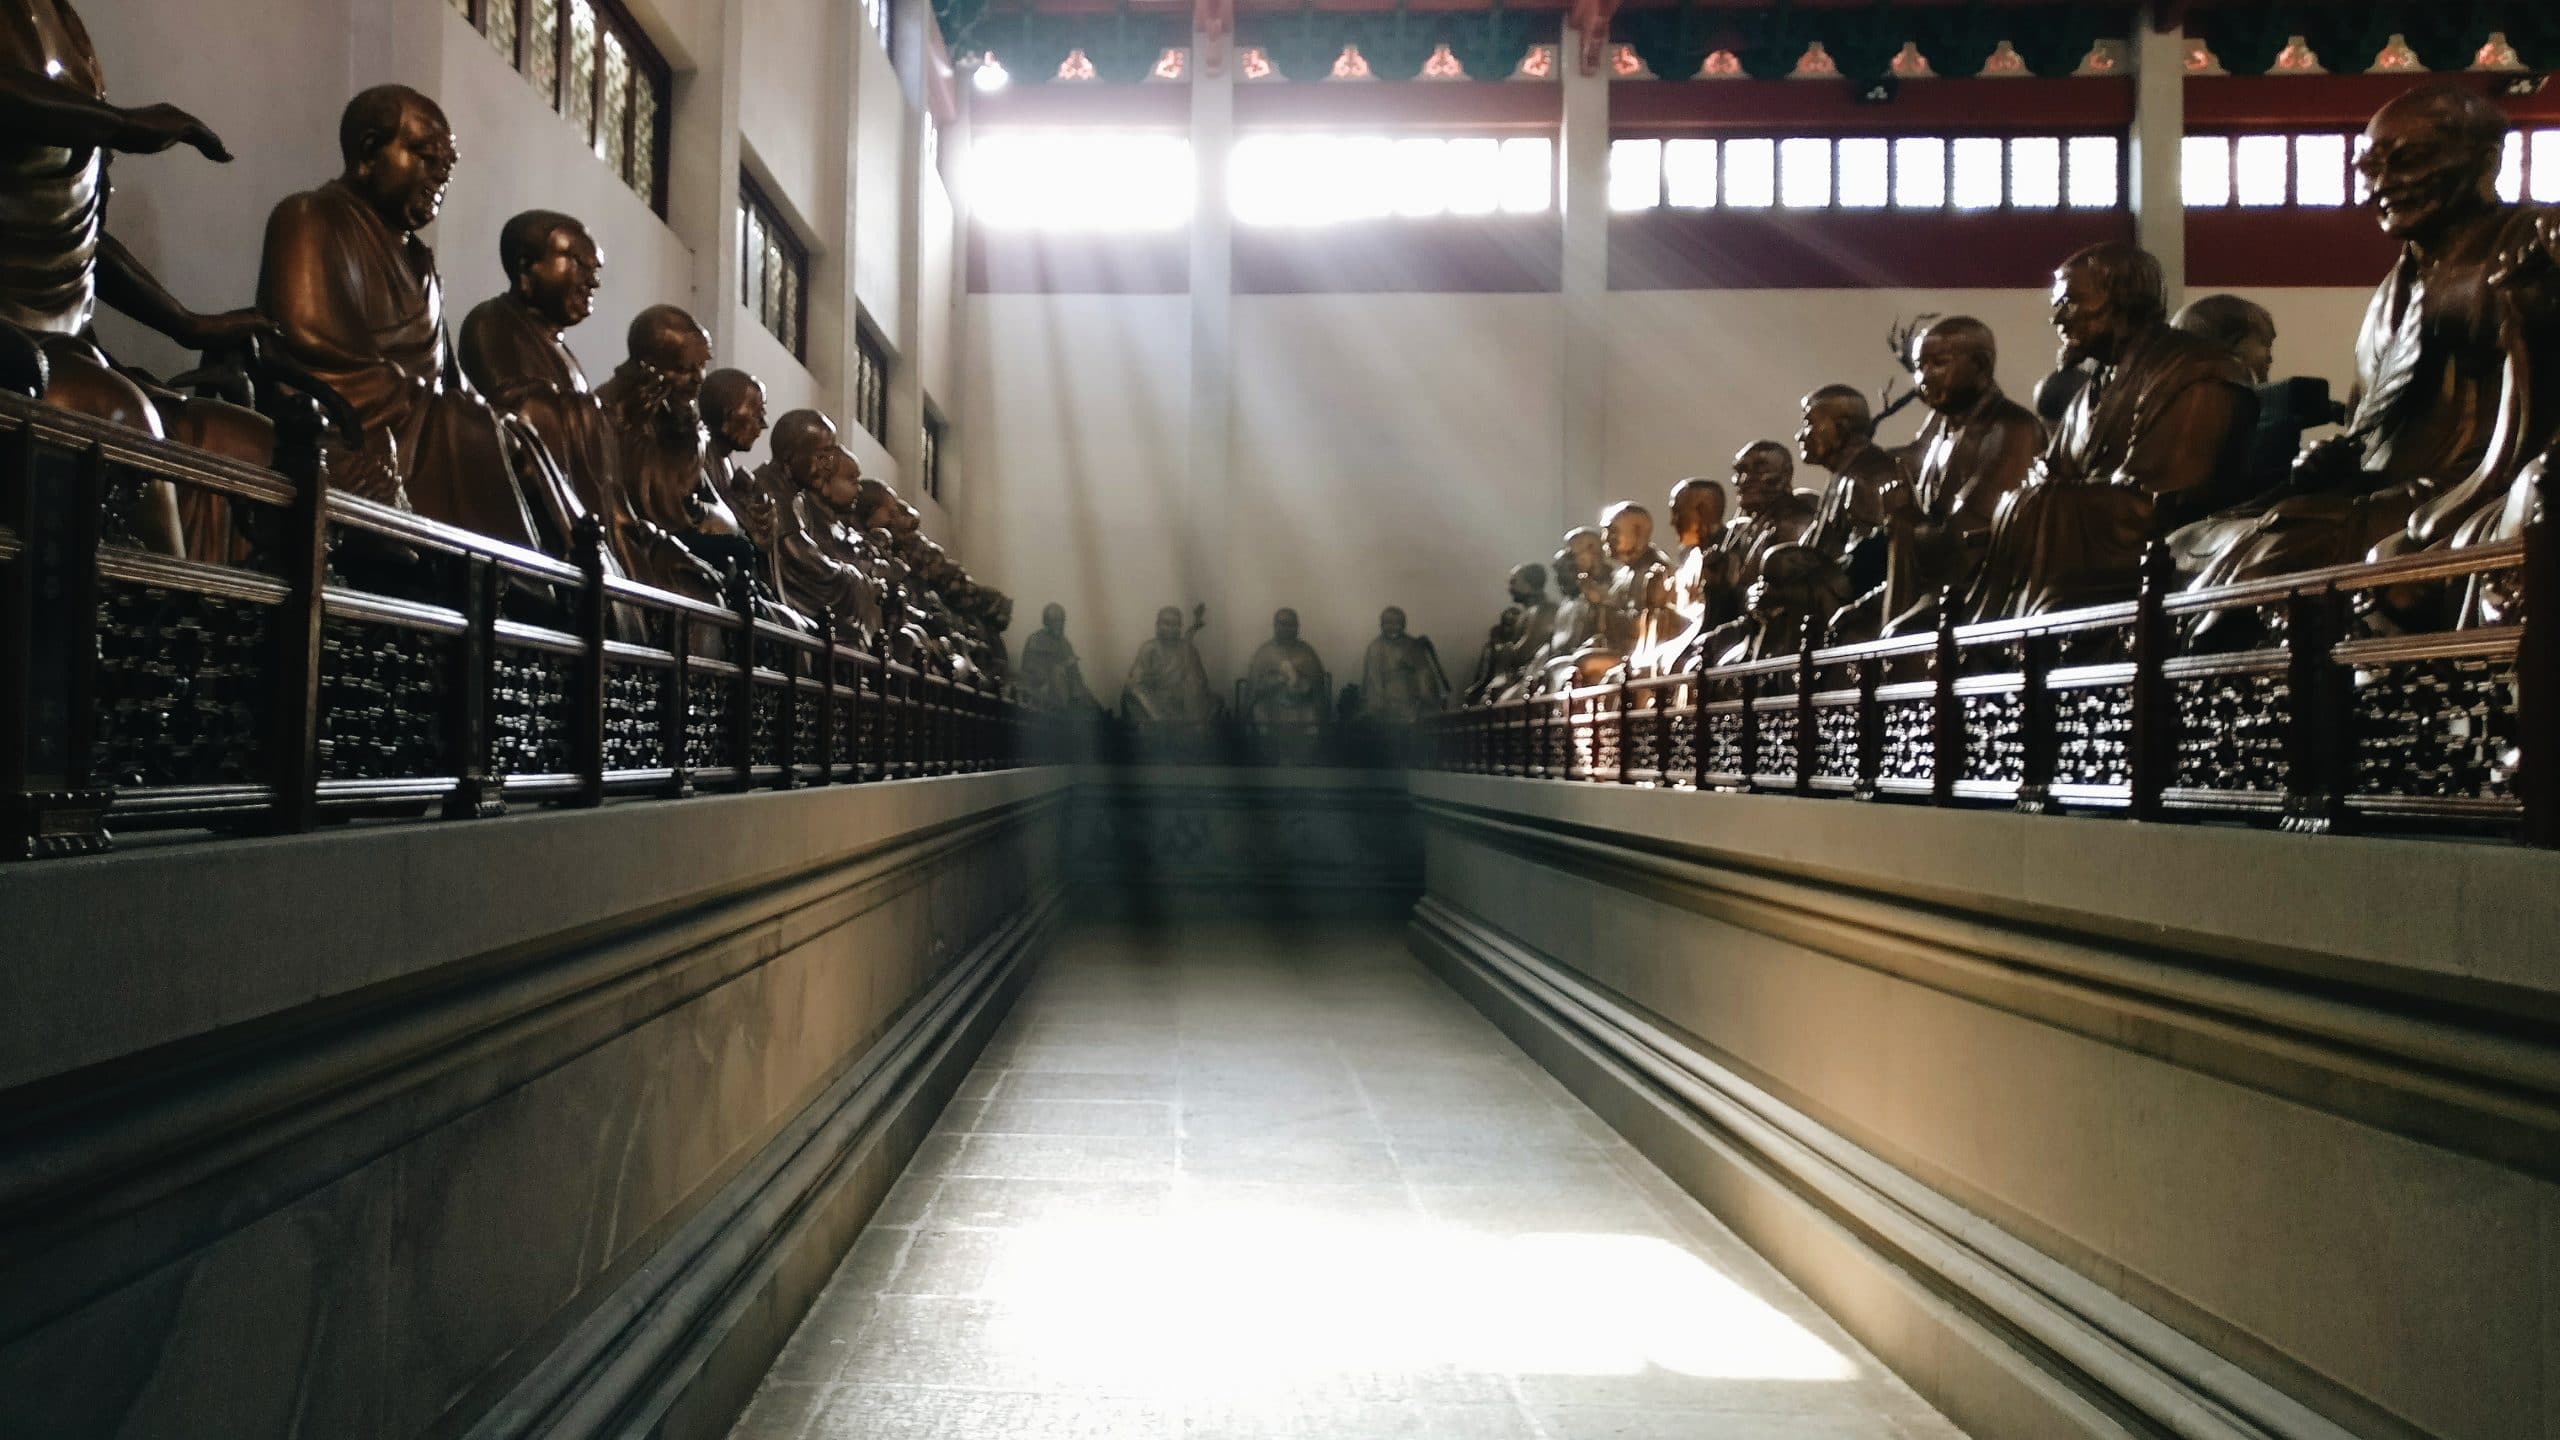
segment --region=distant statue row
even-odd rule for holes
[[[1848,385],[1827,385],[1804,397],[1794,450],[1768,439],[1745,447],[1733,461],[1734,517],[1714,481],[1685,479],[1669,495],[1679,560],[1653,547],[1651,514],[1625,501],[1563,538],[1551,600],[1541,565],[1519,565],[1466,695],[1475,703],[1542,693],[1620,673],[1664,673],[1932,629],[1945,617],[1961,623],[2039,615],[2133,598],[2151,545],[2163,544],[2175,584],[2215,585],[2518,535],[2560,429],[2560,213],[2496,198],[2505,116],[2479,90],[2445,83],[2404,94],[2374,116],[2359,161],[2381,225],[2404,253],[2371,302],[2357,347],[2357,393],[2342,411],[2316,379],[2269,383],[2276,329],[2265,309],[2231,295],[2202,298],[2171,317],[2158,261],[2129,243],[2096,244],[2055,270],[2051,310],[2062,361],[2029,410],[2001,390],[1993,332],[1972,317],[1939,318],[1916,335],[1905,358],[1928,416],[1908,446],[1882,447],[1867,397]],[[2515,622],[2515,597],[2489,586],[2400,588],[2365,623],[2381,631]],[[2251,611],[2227,611],[2198,643],[2227,649],[2264,642]],[[1818,493],[1793,488],[1798,459],[1830,475]],[[2297,452],[2304,431],[2343,418],[2346,432]]]
[[[629,327],[627,358],[595,389],[564,335],[588,317],[605,268],[597,243],[575,217],[538,209],[513,217],[497,238],[508,290],[474,307],[450,350],[436,257],[416,233],[436,218],[459,155],[448,119],[429,97],[395,84],[356,95],[340,119],[341,175],[277,205],[267,225],[255,307],[206,317],[183,308],[111,236],[104,154],[190,144],[218,162],[230,158],[208,126],[171,106],[123,109],[106,103],[95,54],[67,0],[0,0],[0,79],[0,206],[0,384],[59,406],[264,465],[274,460],[271,418],[239,403],[261,389],[305,392],[331,420],[322,451],[333,488],[517,546],[568,557],[583,525],[599,529],[610,571],[702,601],[725,601],[737,585],[765,618],[814,631],[825,619],[847,643],[888,645],[905,660],[992,683],[1002,679],[1010,600],[974,582],[919,530],[919,513],[861,470],[824,414],[796,410],[775,424],[772,462],[750,473],[741,459],[766,429],[764,388],[741,370],[712,370],[710,336],[681,308],[646,308]],[[147,547],[220,564],[241,558],[226,499],[154,483],[119,521]],[[89,333],[100,302],[208,356],[208,368],[170,384],[110,362]]]
[[[1272,638],[1254,651],[1239,689],[1235,716],[1250,728],[1272,730],[1307,729],[1332,719],[1404,726],[1446,707],[1451,688],[1430,639],[1408,634],[1405,611],[1391,605],[1380,614],[1380,632],[1364,652],[1361,681],[1335,696],[1330,676],[1314,649],[1301,638],[1298,613],[1285,607],[1274,614]],[[1186,726],[1212,724],[1230,712],[1211,683],[1193,638],[1206,622],[1206,605],[1196,605],[1188,618],[1171,605],[1157,612],[1154,636],[1141,646],[1130,667],[1118,705],[1122,717],[1141,726]],[[1030,705],[1073,712],[1100,708],[1082,677],[1075,651],[1064,635],[1065,611],[1055,603],[1044,608],[1042,629],[1026,641],[1017,675],[1018,694]]]

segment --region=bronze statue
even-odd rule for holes
[[[1527,562],[1514,568],[1507,579],[1510,602],[1492,628],[1465,698],[1469,704],[1486,702],[1518,681],[1519,673],[1553,630],[1555,603],[1546,595],[1547,568],[1536,562]]]
[[[1608,597],[1615,571],[1602,530],[1585,526],[1568,532],[1555,559],[1561,597],[1550,633],[1524,666],[1520,679],[1504,694],[1505,699],[1596,681],[1618,661],[1607,645]]]
[[[837,501],[849,504],[860,476],[848,473],[834,422],[818,411],[805,409],[785,413],[773,426],[770,461],[756,473],[753,484],[776,499],[781,594],[785,602],[801,612],[833,615],[848,643],[867,643],[879,619],[879,599],[871,573],[847,558],[857,538],[841,532]]]
[[[2211,500],[2238,466],[2237,444],[2245,440],[2254,405],[2245,373],[2229,351],[2168,325],[2162,276],[2157,260],[2129,243],[2110,242],[2082,249],[2054,272],[2053,321],[2064,346],[2063,369],[2094,360],[2098,371],[2072,401],[2038,461],[1996,519],[1966,618],[1991,619],[2042,613],[2129,598],[2137,588],[2142,549],[2177,519]]]
[[[2380,227],[2402,245],[2401,258],[2371,299],[2357,343],[2358,380],[2347,433],[2305,450],[2282,491],[2219,514],[2177,537],[2176,546],[2206,586],[2489,536],[2500,529],[2514,477],[2560,435],[2560,370],[2553,337],[2560,336],[2560,222],[2548,208],[2500,203],[2494,189],[2507,120],[2494,102],[2467,86],[2440,82],[2413,90],[2380,108],[2366,128],[2367,147],[2356,163],[2370,186]]]
[[[1605,508],[1600,518],[1613,569],[1607,596],[1605,646],[1623,658],[1665,627],[1672,563],[1652,541],[1654,525],[1649,510],[1633,501],[1620,501]]]
[[[1782,545],[1796,544],[1813,531],[1822,513],[1817,500],[1793,488],[1794,455],[1780,442],[1764,439],[1745,446],[1733,459],[1733,481],[1740,515],[1727,526],[1710,571],[1711,609],[1728,616],[1696,636],[1683,650],[1676,668],[1689,669],[1715,664],[1748,647],[1758,633],[1759,622],[1750,611],[1750,600],[1769,554]]]
[[[787,592],[780,563],[783,507],[789,496],[771,493],[742,460],[767,430],[767,402],[764,388],[754,375],[730,367],[711,371],[704,379],[698,405],[709,435],[705,467],[715,498],[733,515],[740,530],[757,549],[759,582],[779,598]]]
[[[1402,608],[1389,606],[1380,615],[1380,632],[1364,654],[1358,717],[1377,724],[1408,725],[1446,708],[1450,687],[1430,639],[1407,634],[1407,618]]]
[[[364,429],[360,440],[328,446],[332,483],[338,488],[511,543],[539,549],[544,538],[520,489],[519,467],[532,471],[540,489],[542,465],[469,387],[448,371],[442,288],[433,253],[416,232],[435,219],[457,158],[451,127],[434,101],[402,85],[365,90],[346,105],[338,134],[344,169],[339,178],[277,204],[265,230],[258,307],[276,325],[286,354],[349,403]]]
[[[580,221],[557,212],[529,211],[514,217],[501,228],[499,252],[509,289],[475,306],[465,319],[458,348],[462,372],[492,409],[521,421],[538,440],[557,482],[527,488],[544,548],[565,555],[578,517],[593,513],[604,519],[616,566],[633,574],[619,520],[623,505],[615,440],[564,332],[588,319],[603,271],[602,254]]]
[[[1834,384],[1823,387],[1802,398],[1800,427],[1796,439],[1799,459],[1831,472],[1831,479],[1820,500],[1820,517],[1803,542],[1838,561],[1850,574],[1852,586],[1870,570],[1881,570],[1878,542],[1884,527],[1883,497],[1887,488],[1908,479],[1892,453],[1875,445],[1875,420],[1865,395],[1854,387]]]
[[[1053,602],[1043,608],[1041,628],[1027,637],[1014,675],[1018,694],[1025,703],[1036,708],[1083,713],[1101,708],[1086,686],[1074,648],[1065,635],[1066,613],[1063,606]]]
[[[1167,606],[1157,613],[1154,636],[1140,648],[1125,682],[1120,705],[1124,716],[1141,723],[1162,724],[1203,723],[1216,719],[1223,710],[1208,682],[1204,664],[1191,639],[1205,624],[1205,604],[1195,606],[1188,628],[1178,607]]]
[[[1274,613],[1272,638],[1257,648],[1248,663],[1244,689],[1245,721],[1258,726],[1302,726],[1322,723],[1329,705],[1327,674],[1315,651],[1300,638],[1299,616],[1293,609],[1283,608]]]
[[[1971,583],[2001,504],[2018,488],[2044,444],[2043,426],[2034,414],[2005,395],[1996,379],[1997,345],[1990,328],[1970,316],[1939,319],[1922,336],[1915,370],[1919,396],[1933,414],[1914,479],[1886,486],[1881,502],[1888,524],[1887,577],[1872,599],[1885,635],[1934,628],[1942,591],[1962,596]]]
[[[1639,673],[1664,673],[1676,668],[1680,658],[1704,632],[1731,617],[1721,611],[1728,589],[1724,575],[1726,563],[1719,544],[1726,527],[1727,496],[1721,484],[1700,476],[1680,480],[1669,494],[1669,514],[1683,554],[1676,568],[1665,577],[1659,593],[1649,604],[1656,623],[1639,639],[1632,666]]]
[[[105,227],[111,153],[153,154],[184,144],[219,164],[232,157],[213,131],[190,113],[166,103],[127,108],[107,103],[99,57],[70,0],[8,0],[0,9],[0,198],[0,384],[58,406],[161,436],[206,445],[181,414],[158,402],[100,351],[90,335],[93,310],[102,303],[187,348],[201,351],[246,345],[272,335],[272,328],[254,308],[202,315],[180,304]],[[152,481],[133,519],[138,535],[154,549],[177,554],[182,548],[177,497],[168,483]],[[263,464],[272,458],[272,433],[245,414],[222,430],[250,438],[244,457]],[[240,455],[242,446],[218,443],[207,446]]]

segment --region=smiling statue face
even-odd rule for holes
[[[2372,201],[2381,229],[2397,240],[2424,240],[2443,220],[2484,203],[2492,191],[2499,159],[2497,151],[2465,145],[2437,105],[2419,96],[2393,101],[2376,114],[2366,129],[2368,146],[2355,165],[2372,190]]]
[[[1403,611],[1397,607],[1389,607],[1382,612],[1380,619],[1380,632],[1383,638],[1395,639],[1403,637],[1406,629],[1407,619]]]
[[[361,194],[380,217],[401,231],[414,231],[432,223],[438,214],[458,156],[449,126],[441,117],[419,103],[405,105],[399,125],[383,143],[360,163],[353,178]]]
[[[552,324],[564,329],[579,325],[591,316],[593,299],[600,286],[603,259],[592,237],[580,226],[562,226],[552,231],[542,254],[518,279],[518,288],[536,311]]]
[[[1733,475],[1739,500],[1745,509],[1760,509],[1782,502],[1792,489],[1792,464],[1784,450],[1772,443],[1748,448],[1736,456]]]

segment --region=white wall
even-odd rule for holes
[[[1975,315],[2001,338],[2003,384],[2024,398],[2054,359],[2045,292],[2021,290],[1614,292],[1604,301],[1609,335],[1605,464],[1599,476],[1562,474],[1557,295],[1239,295],[1235,303],[1235,433],[1221,544],[1205,555],[1173,555],[1189,414],[1187,297],[969,295],[962,393],[975,426],[961,518],[973,570],[1017,598],[1027,627],[1047,600],[1063,601],[1090,678],[1107,701],[1160,604],[1206,600],[1212,615],[1202,646],[1222,687],[1268,631],[1270,610],[1290,605],[1339,682],[1351,679],[1383,605],[1400,604],[1454,672],[1471,667],[1511,564],[1548,558],[1560,534],[1614,499],[1640,499],[1667,528],[1664,498],[1683,475],[1725,476],[1734,451],[1759,438],[1792,442],[1801,395],[1827,382],[1856,384],[1874,399],[1894,370],[1887,329],[1923,313]],[[2278,316],[2280,373],[2322,374],[2345,396],[2365,291],[2246,291]],[[1913,408],[1887,425],[1888,440],[1907,439],[1921,415]]]
[[[955,428],[966,424],[951,373],[949,198],[918,204],[902,194],[907,102],[888,58],[849,0],[639,0],[631,8],[677,73],[671,136],[680,174],[717,176],[718,196],[671,195],[672,226],[613,175],[447,0],[88,0],[82,12],[100,50],[112,100],[129,105],[166,100],[194,111],[220,132],[239,160],[218,167],[187,151],[117,160],[110,226],[188,305],[211,311],[252,301],[265,218],[276,202],[337,174],[336,121],[347,99],[369,84],[405,82],[437,99],[453,122],[461,158],[440,221],[425,234],[438,253],[451,325],[504,284],[495,246],[503,220],[529,207],[561,209],[584,219],[605,252],[606,274],[594,317],[571,338],[597,381],[621,361],[629,318],[655,303],[684,304],[725,340],[717,362],[750,368],[766,382],[774,413],[806,405],[848,414],[833,349],[853,287],[895,342],[904,305],[900,259],[918,211],[937,217],[945,239],[922,247],[925,281],[942,287],[916,307],[940,325],[900,359],[929,367],[925,380]],[[737,304],[736,255],[722,252],[735,207],[733,159],[749,154],[813,251],[810,363],[797,362]],[[193,358],[110,313],[100,318],[101,339],[121,357],[161,372],[189,367]],[[868,470],[897,477],[889,452],[855,431]]]
[[[1108,701],[1160,605],[1197,595],[1223,614],[1227,602],[1197,557],[1178,554],[1190,394],[1190,306],[1185,296],[1123,297],[1008,295],[973,297],[967,308],[966,369],[960,396],[972,426],[968,477],[952,496],[972,571],[1017,599],[1016,638],[1028,634],[1048,601],[1064,603],[1089,683]]]

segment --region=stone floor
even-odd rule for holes
[[[1404,951],[1391,927],[1287,936],[1241,926],[1197,925],[1151,932],[1087,929],[1064,939],[774,1368],[731,1440],[1043,1440],[1306,1436],[1702,1440],[1960,1440],[1959,1433]]]

